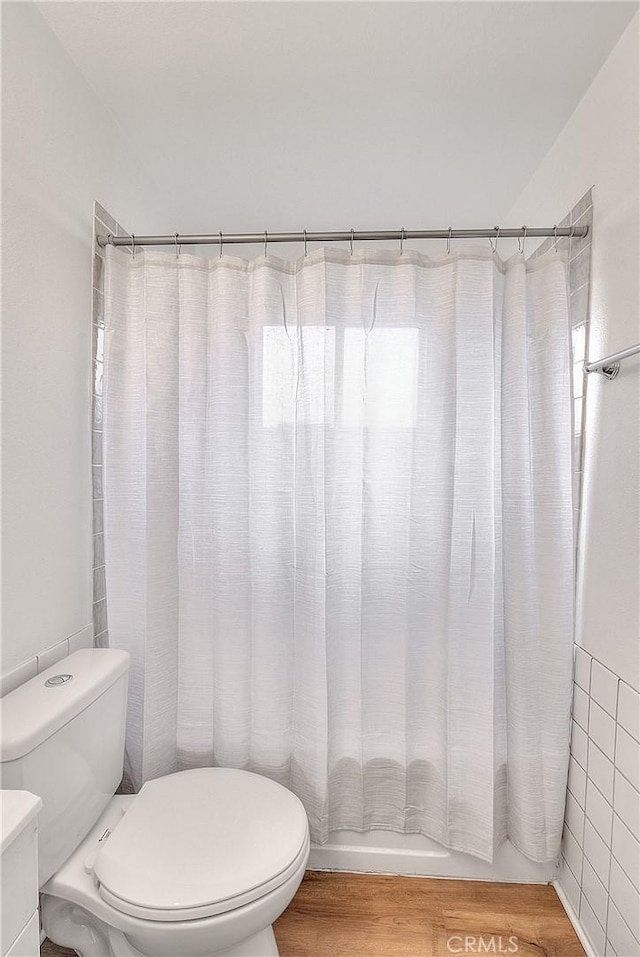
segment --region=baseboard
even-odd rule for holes
[[[594,949],[590,941],[581,925],[578,917],[566,894],[557,880],[553,880],[552,884],[569,919],[588,957],[600,957]]]

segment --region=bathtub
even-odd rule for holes
[[[323,845],[312,844],[308,867],[317,870],[338,870],[445,878],[534,883],[547,883],[555,878],[556,862],[536,863],[529,860],[513,845],[507,841],[498,848],[491,864],[459,851],[453,851],[422,835],[398,833],[380,829],[361,833],[350,830],[337,830],[330,832],[328,842]]]

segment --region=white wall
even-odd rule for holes
[[[125,222],[144,222],[147,229],[165,231],[167,217],[154,200],[154,188],[117,128],[37,11],[30,3],[3,4],[3,179],[4,231],[3,400],[4,458],[3,671],[90,623],[91,476],[89,447],[91,210],[94,197]],[[636,16],[555,144],[504,221],[553,222],[566,213],[591,184],[595,184],[591,356],[598,356],[638,341],[638,20]],[[638,540],[638,386],[638,360],[632,360],[614,383],[590,377],[586,427],[585,494],[578,616],[578,643],[638,688]]]
[[[599,358],[640,341],[639,246],[639,210],[638,45],[639,15],[635,16],[556,142],[505,219],[511,222],[558,222],[590,186],[594,186],[594,202],[590,358]],[[618,379],[609,382],[594,374],[588,379],[582,516],[576,642],[635,688],[639,688],[640,614],[639,590],[640,574],[640,418],[640,359],[634,358],[623,365]]]
[[[575,677],[572,735],[565,822],[557,887],[590,955],[640,953],[640,921],[637,886],[640,851],[638,824],[640,798],[637,760],[640,734],[640,700],[632,688],[638,689],[640,545],[640,356],[624,363],[618,378],[610,382],[595,374],[588,376],[584,440],[585,444],[582,513],[579,549]],[[593,209],[590,358],[599,358],[640,341],[639,228],[638,30],[640,19],[637,14],[508,216],[510,222],[557,222],[593,185]]]
[[[164,227],[162,212],[156,209],[147,176],[122,139],[120,133],[32,3],[4,3],[3,8],[3,203],[4,223],[3,278],[3,623],[2,672],[8,671],[52,645],[84,628],[91,623],[91,500],[90,403],[92,209],[94,198],[121,217]]]

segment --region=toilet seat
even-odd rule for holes
[[[92,868],[101,898],[121,913],[152,921],[177,921],[194,920],[221,914],[262,897],[286,882],[296,871],[308,853],[308,822],[303,806],[295,795],[264,776],[228,768],[204,768],[175,773],[146,783],[115,828],[102,840]]]

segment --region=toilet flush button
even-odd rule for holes
[[[72,680],[73,675],[66,673],[53,676],[45,681],[45,687],[57,687],[65,684],[71,680]]]

